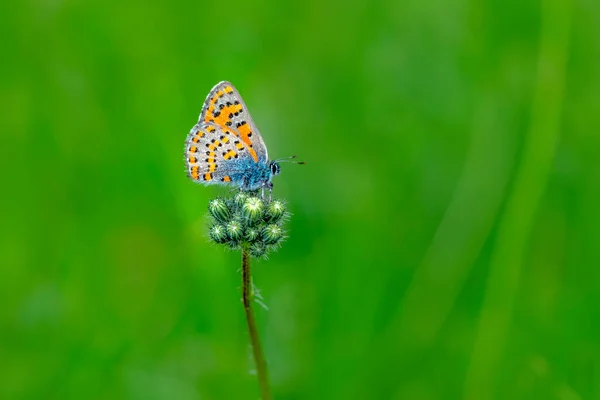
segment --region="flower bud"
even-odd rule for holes
[[[263,214],[264,208],[264,204],[263,200],[257,197],[248,197],[243,204],[241,209],[243,217],[249,223],[247,224],[253,225],[260,220]]]
[[[209,235],[213,241],[220,244],[224,243],[228,240],[226,231],[225,226],[218,224],[216,224],[211,227],[209,231]]]
[[[218,221],[222,223],[226,223],[230,219],[231,215],[229,208],[224,200],[220,198],[217,198],[209,202],[209,211],[212,216]]]
[[[240,190],[235,196],[233,200],[236,205],[239,206],[243,205],[248,196],[245,192],[241,191]]]
[[[269,203],[266,210],[265,215],[265,221],[272,223],[279,221],[283,217],[286,212],[285,206],[282,202],[278,200],[274,200]]]
[[[249,251],[251,256],[257,258],[262,257],[266,252],[266,247],[263,243],[259,242],[255,242],[257,243],[254,243],[250,246]]]
[[[275,244],[283,238],[283,232],[282,228],[275,224],[270,224],[264,228],[262,233],[263,239],[266,244]]]
[[[260,235],[260,233],[259,229],[250,227],[246,229],[244,237],[244,240],[250,243],[257,241]]]
[[[233,220],[233,221],[228,222],[225,227],[228,238],[232,240],[233,241],[237,241],[241,239],[243,230],[242,227],[241,223],[238,221]]]

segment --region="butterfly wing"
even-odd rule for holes
[[[199,119],[199,123],[214,124],[221,128],[222,132],[228,132],[240,138],[242,143],[246,146],[248,152],[255,162],[267,162],[268,158],[267,150],[259,131],[251,117],[245,104],[240,94],[230,82],[224,81],[217,84],[209,93],[206,99],[201,113]]]
[[[187,174],[192,180],[207,184],[231,183],[238,184],[243,170],[239,167],[246,160],[251,160],[252,156],[247,147],[238,136],[229,131],[222,130],[219,126],[212,123],[204,124],[199,122],[191,130],[186,139],[184,152]]]

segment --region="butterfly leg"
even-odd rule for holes
[[[273,183],[271,182],[267,182],[263,184],[262,189],[262,196],[264,200],[264,191],[265,187],[267,187],[269,191],[269,201],[270,203],[272,199],[272,195]]]

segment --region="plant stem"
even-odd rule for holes
[[[250,257],[247,247],[242,247],[242,297],[254,359],[256,369],[259,382],[262,400],[271,400],[272,398],[270,393],[267,366],[259,337],[252,305],[252,301],[251,284],[252,286],[251,275]]]

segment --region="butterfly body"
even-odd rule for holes
[[[232,173],[232,182],[236,185],[251,191],[264,187],[271,188],[272,184],[271,180],[275,173],[273,173],[274,168],[278,171],[278,166],[274,167],[275,163],[259,161],[258,163],[255,163],[251,160],[247,159],[243,159],[232,165],[233,167],[243,172],[236,173]]]
[[[254,190],[262,188],[272,189],[272,177],[278,174],[280,170],[278,163],[274,161],[269,161],[266,147],[259,132],[250,115],[239,93],[231,83],[224,81],[216,85],[209,93],[205,102],[197,124],[192,128],[186,139],[184,152],[187,174],[194,181],[205,184],[220,184],[237,186],[244,190]]]

